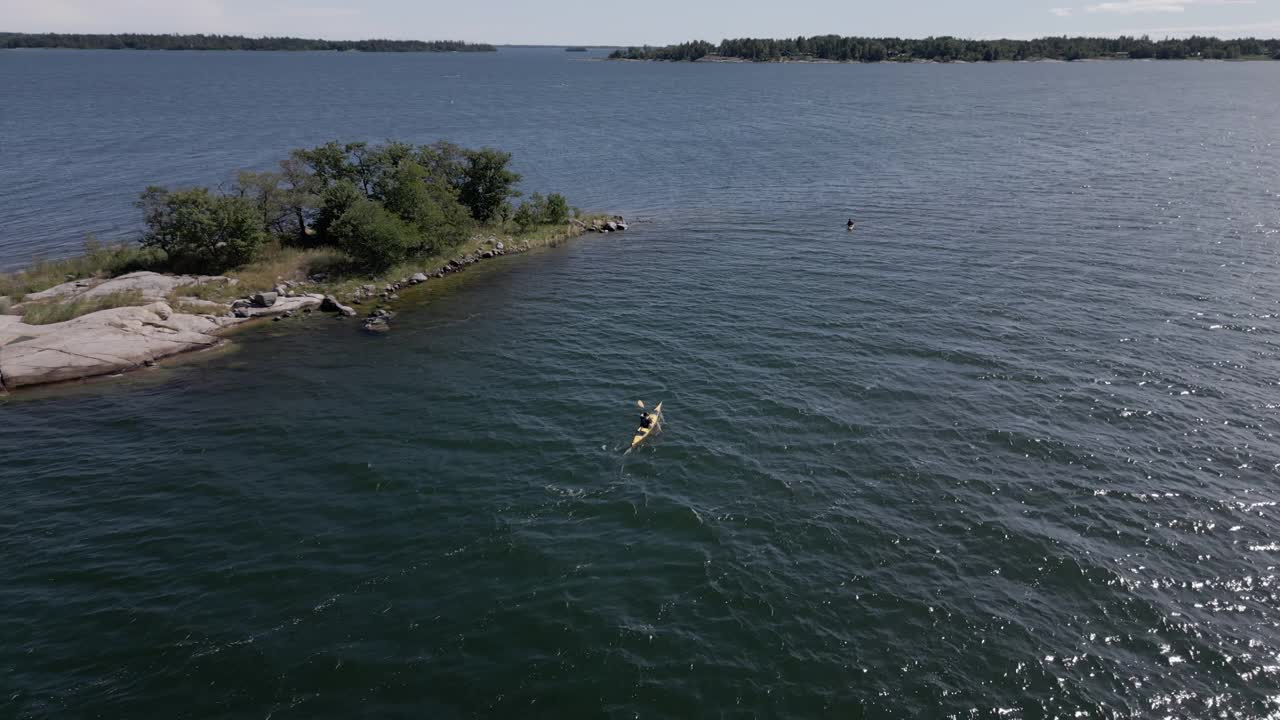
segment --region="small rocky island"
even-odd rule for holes
[[[296,151],[282,166],[296,175],[241,174],[236,191],[217,197],[202,189],[172,192],[151,187],[140,202],[149,229],[140,246],[90,247],[84,255],[0,277],[0,393],[38,385],[86,379],[152,366],[165,357],[219,346],[231,330],[256,321],[278,321],[320,313],[357,319],[369,333],[387,332],[402,291],[459,272],[484,261],[555,245],[588,232],[613,233],[628,228],[621,216],[583,216],[557,196],[532,195],[515,208],[507,202],[519,177],[504,168],[510,156],[494,151],[467,151],[441,144],[419,148],[394,143],[375,147],[355,144]],[[210,268],[227,267],[222,273],[177,272],[177,268]],[[180,226],[196,217],[193,228]]]

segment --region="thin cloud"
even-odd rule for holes
[[[1048,11],[1053,15],[1064,18],[1071,17],[1074,11],[1073,8],[1067,7],[1058,7],[1056,8],[1052,8]]]
[[[5,20],[6,30],[44,31],[70,29],[74,31],[93,32],[108,19],[128,22],[133,19],[168,19],[191,22],[214,22],[226,16],[226,10],[222,0],[188,0],[180,4],[167,0],[118,0],[106,8],[97,0],[43,0],[37,3],[26,0],[0,0],[0,19]]]
[[[302,18],[330,18],[349,17],[359,15],[360,11],[354,8],[327,7],[321,6],[292,6],[279,9],[272,14],[285,17]]]
[[[1085,7],[1086,11],[1090,13],[1109,13],[1126,15],[1160,13],[1184,13],[1189,6],[1255,5],[1257,0],[1120,0],[1109,2],[1105,2]]]
[[[1271,36],[1280,35],[1280,21],[1230,25],[1211,25],[1151,28],[1141,31],[1141,33],[1157,37],[1181,37],[1197,35],[1212,35],[1227,38],[1236,38],[1250,36]]]

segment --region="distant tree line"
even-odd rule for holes
[[[25,48],[180,50],[324,51],[405,52],[496,52],[495,46],[457,41],[406,41],[377,39],[348,41],[338,41],[284,37],[253,38],[229,35],[103,34],[24,34],[0,33],[0,48],[12,49]]]
[[[679,61],[694,61],[710,56],[763,62],[812,59],[849,62],[924,61],[951,62],[985,62],[1039,59],[1077,60],[1099,58],[1162,59],[1280,59],[1280,40],[1242,39],[1225,40],[1208,37],[1195,37],[1154,41],[1147,37],[1092,38],[1088,37],[1049,37],[1032,40],[969,40],[952,37],[934,37],[919,39],[848,37],[826,35],[778,39],[741,38],[723,40],[718,46],[702,40],[661,47],[634,47],[615,51],[610,58]]]
[[[143,192],[138,202],[147,229],[141,244],[164,251],[171,269],[186,272],[216,273],[252,262],[268,242],[305,247],[334,247],[346,253],[360,268],[374,273],[416,256],[445,253],[463,243],[478,226],[492,227],[512,223],[523,230],[535,225],[567,223],[572,211],[563,195],[533,195],[518,207],[511,206],[520,176],[509,169],[510,154],[491,149],[470,150],[446,142],[417,146],[395,141],[380,145],[332,142],[315,148],[294,150],[275,172],[241,172],[228,191],[216,192],[204,187],[176,190],[153,186]]]

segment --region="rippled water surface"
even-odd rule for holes
[[[321,317],[244,332],[233,349],[103,383],[10,396],[0,411],[0,717],[1275,717],[1280,708],[1277,497],[1280,297],[1280,64],[1112,63],[921,66],[715,66],[582,62],[553,51],[509,50],[486,56],[0,52],[0,265],[73,250],[87,230],[112,238],[134,232],[133,193],[148,183],[219,183],[238,167],[267,167],[288,148],[339,138],[438,140],[511,149],[529,191],[563,190],[580,206],[626,213],[634,229],[490,265],[429,287],[382,337]],[[666,401],[666,430],[647,448],[623,458],[638,398]]]

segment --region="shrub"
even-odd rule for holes
[[[416,249],[419,241],[413,228],[379,204],[367,199],[360,199],[335,220],[329,230],[329,235],[338,247],[349,255],[364,268],[374,272],[386,269],[403,260]]]
[[[551,193],[545,200],[543,207],[542,222],[549,224],[563,224],[568,221],[570,212],[569,206],[566,199],[562,194],[556,193]]]
[[[206,188],[173,191],[153,186],[143,192],[137,204],[143,210],[147,231],[142,241],[143,246],[163,250],[174,270],[214,274],[250,262],[266,239],[253,204],[246,198],[214,195]]]
[[[545,197],[538,193],[534,193],[516,209],[513,220],[522,230],[526,230],[535,225],[542,224],[564,224],[569,220],[570,208],[564,196],[557,192]]]
[[[536,192],[527,200],[521,203],[516,209],[512,217],[512,219],[522,232],[527,230],[540,222],[542,209],[540,197]]]

